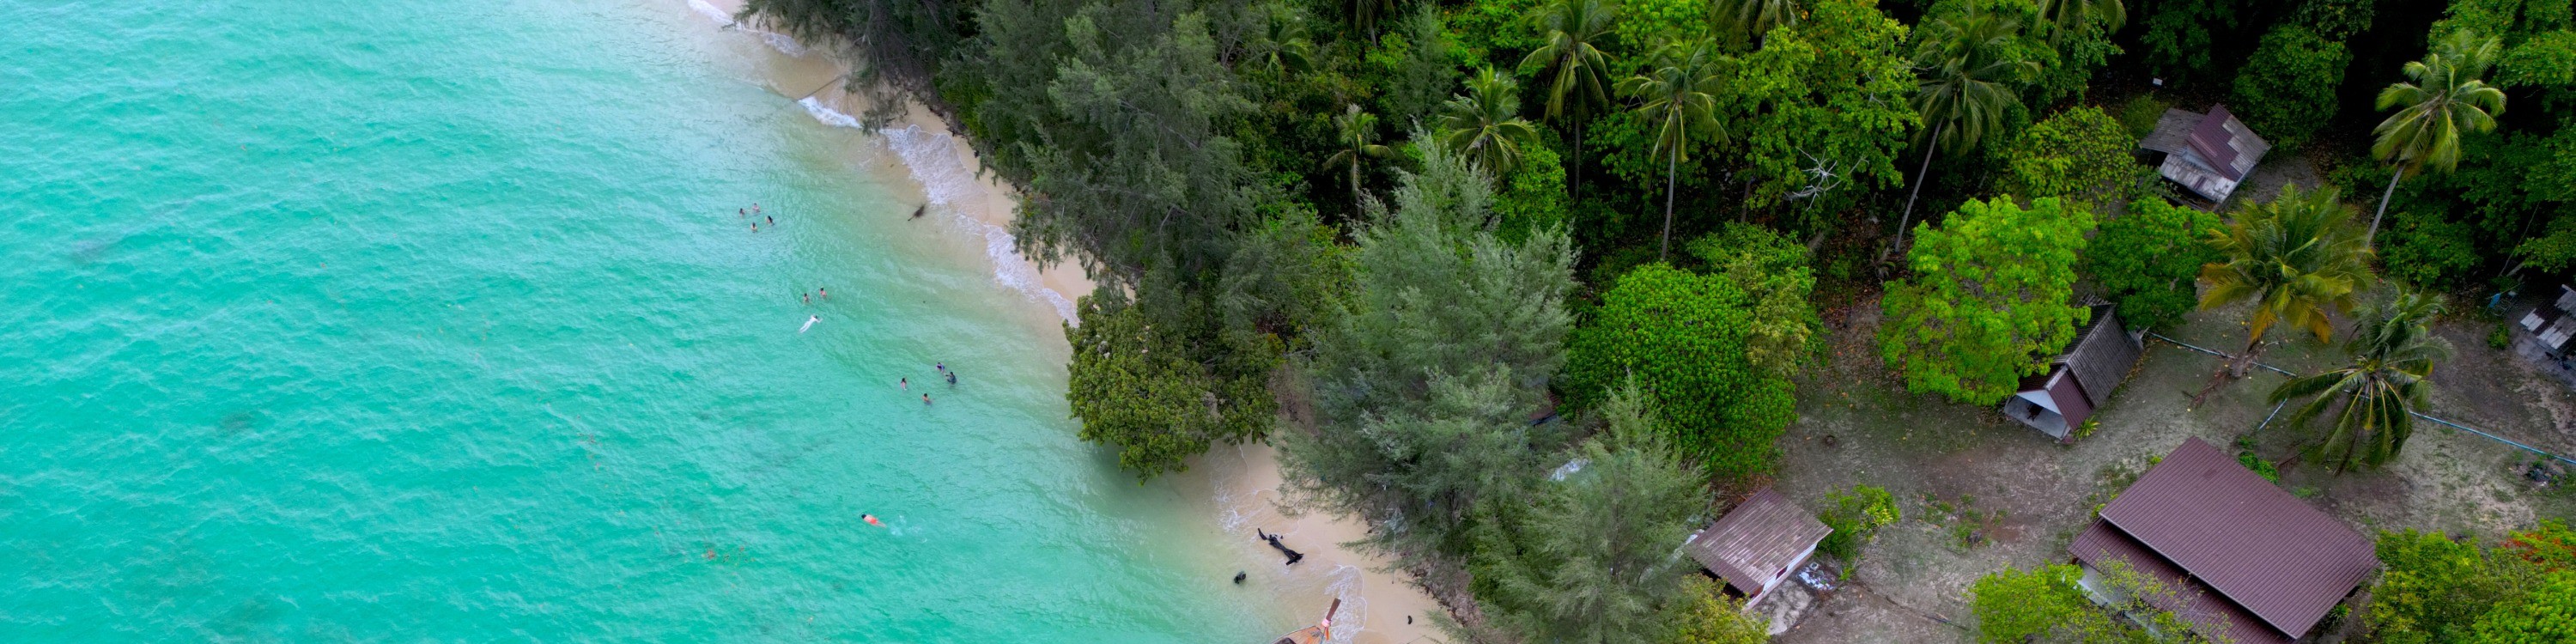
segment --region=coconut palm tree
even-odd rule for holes
[[[1775,27],[1796,25],[1802,17],[1803,10],[1795,0],[1721,0],[1717,6],[1731,31],[1726,37],[1744,39],[1739,41],[1730,41],[1730,45],[1756,42]]]
[[[1919,76],[1914,104],[1926,127],[1918,141],[1925,146],[1925,155],[1903,214],[1894,242],[1882,254],[1882,258],[1902,245],[1912,210],[1928,172],[1934,151],[1944,151],[1955,156],[1975,149],[1987,131],[2001,127],[2002,119],[2021,102],[2013,86],[2039,72],[2039,63],[2021,58],[2020,48],[2013,46],[2022,26],[2017,20],[1991,13],[1972,3],[1963,13],[1935,17],[1922,24],[1914,60]]]
[[[1527,55],[1520,64],[1522,68],[1540,68],[1546,80],[1545,119],[1568,127],[1574,158],[1571,189],[1579,196],[1581,181],[1583,123],[1597,109],[1609,106],[1610,74],[1607,57],[1598,47],[1611,36],[1616,19],[1613,8],[1602,0],[1556,0],[1533,15],[1544,44]]]
[[[2331,314],[2349,311],[2354,294],[2373,280],[2368,263],[2371,250],[2355,235],[2354,208],[2339,201],[2339,191],[2332,188],[2303,193],[2291,184],[2270,203],[2241,205],[2227,231],[2212,240],[2223,261],[2204,265],[2200,278],[2206,286],[2199,305],[2204,311],[2251,299],[2256,305],[2248,320],[2249,336],[2246,349],[2213,377],[2211,384],[2195,397],[2195,405],[2231,377],[2240,377],[2255,355],[2267,330],[2280,322],[2312,332],[2321,342],[2332,338]]]
[[[1333,118],[1337,130],[1336,143],[1342,148],[1326,160],[1324,165],[1328,168],[1347,167],[1349,184],[1353,195],[1355,212],[1362,207],[1360,174],[1362,158],[1382,158],[1391,153],[1389,147],[1375,143],[1378,117],[1364,111],[1356,104],[1349,104],[1344,115]]]
[[[2410,172],[2430,167],[2447,173],[2455,168],[2461,152],[2461,137],[2465,131],[2488,132],[2496,126],[2495,117],[2505,109],[2505,94],[2480,79],[2498,57],[2499,41],[2494,38],[2481,38],[2468,29],[2456,30],[2422,61],[2407,62],[2402,71],[2412,81],[2396,83],[2382,90],[2377,99],[2377,109],[2405,106],[2373,129],[2377,139],[2371,151],[2375,158],[2392,163],[2394,170],[2364,242],[2372,241],[2398,180]]]
[[[1719,58],[1706,41],[1687,44],[1669,44],[1659,49],[1657,67],[1649,72],[1623,80],[1618,86],[1621,93],[1642,100],[1633,112],[1653,131],[1653,154],[1667,158],[1667,203],[1662,245],[1658,258],[1668,255],[1678,163],[1686,157],[1692,141],[1705,138],[1723,141],[1727,136],[1724,126],[1714,117],[1714,97],[1724,79],[1719,68]]]
[[[2065,34],[2081,29],[2087,22],[2098,20],[2102,22],[2105,35],[2117,31],[2125,24],[2125,6],[2122,0],[2039,0],[2039,17],[2052,24],[2048,40],[2052,46],[2058,45]]]
[[[1268,71],[1275,74],[1303,71],[1311,68],[1313,45],[1302,19],[1293,9],[1281,4],[1268,5],[1265,29],[1262,37],[1249,44],[1251,66],[1256,69]]]
[[[1396,8],[1394,0],[1349,0],[1351,24],[1357,30],[1368,34],[1373,43],[1376,37],[1375,31],[1380,17],[1394,12]]]
[[[2398,455],[2412,431],[2412,413],[2426,402],[2429,387],[2426,380],[2436,360],[2447,356],[2447,347],[2429,332],[2429,322],[2444,310],[2440,296],[2401,291],[2369,308],[2357,319],[2354,335],[2344,346],[2353,361],[2345,367],[2291,380],[2277,387],[2268,398],[2275,404],[2295,398],[2310,399],[2289,419],[2293,426],[2303,427],[2338,401],[2342,402],[2334,423],[2319,437],[2311,451],[2341,474],[2356,463],[2375,468]]]
[[[1518,166],[1524,146],[1536,144],[1538,133],[1532,124],[1518,116],[1520,106],[1515,79],[1508,73],[1485,66],[1467,81],[1468,92],[1443,103],[1439,124],[1445,146],[1463,155],[1474,165],[1499,179]]]

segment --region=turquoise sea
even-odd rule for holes
[[[1287,626],[1259,593],[1226,582],[1239,560],[1204,500],[1174,486],[1140,486],[1074,437],[1062,398],[1064,349],[1054,307],[998,281],[983,238],[907,219],[921,188],[890,184],[849,161],[869,134],[825,124],[745,72],[738,47],[678,0],[309,3],[20,0],[0,5],[0,189],[0,571],[0,642],[550,641],[1249,642]],[[736,215],[757,201],[774,225]],[[959,371],[961,384],[938,382],[939,361]],[[798,295],[819,286],[831,297],[807,306]]]

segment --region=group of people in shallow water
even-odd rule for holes
[[[763,222],[769,223],[774,229],[776,225],[774,217],[763,214],[761,206],[755,202],[749,208],[738,208],[738,219],[748,220],[751,232],[758,232]],[[749,220],[750,215],[763,215],[761,220]]]
[[[943,376],[949,385],[954,386],[958,384],[958,377],[956,372],[945,367],[944,362],[937,362],[934,369]],[[908,377],[899,378],[899,387],[904,390],[909,391]],[[928,393],[924,393],[921,398],[925,405],[932,404],[932,400]]]

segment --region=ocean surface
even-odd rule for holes
[[[452,641],[1247,642],[1285,628],[1263,591],[1228,583],[1243,551],[1187,486],[1140,486],[1075,437],[1065,406],[1060,306],[995,269],[993,232],[951,219],[908,220],[926,188],[854,151],[908,141],[836,125],[752,77],[732,40],[679,0],[305,3],[17,0],[0,8],[0,294],[0,642]]]

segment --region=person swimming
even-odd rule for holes
[[[775,222],[774,217],[765,217],[766,222],[774,226]]]
[[[931,397],[926,393],[922,395],[922,399],[925,405],[933,404],[932,403]]]
[[[958,380],[956,372],[952,371],[945,372],[947,383],[953,386],[957,384]]]
[[[899,378],[899,387],[904,390],[908,391],[908,378]]]
[[[741,209],[737,208],[738,218],[747,217],[747,212],[745,209]]]
[[[871,514],[863,513],[861,518],[865,522],[873,526],[880,527],[880,528],[885,527],[878,519]]]
[[[944,362],[935,362],[935,370],[942,372],[946,372]]]
[[[811,293],[800,294],[804,303],[808,305],[812,304],[813,298]]]
[[[751,211],[753,214],[757,214],[761,212],[761,206],[756,202],[751,206]]]
[[[818,287],[818,292],[820,295],[821,299],[828,300],[828,290],[820,287]]]
[[[819,316],[813,315],[809,315],[809,319],[800,327],[799,333],[802,334],[809,330],[815,323],[819,322]]]

